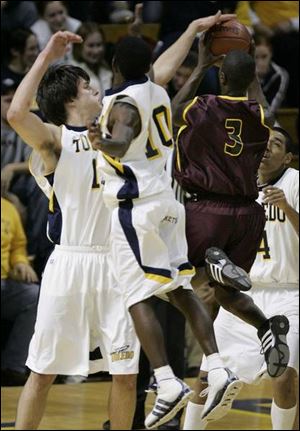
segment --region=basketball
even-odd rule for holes
[[[249,52],[251,41],[251,36],[249,32],[245,26],[236,20],[231,20],[214,26],[208,31],[206,36],[208,41],[210,41],[210,49],[213,55],[219,55],[226,54],[230,51],[235,50],[241,50]]]

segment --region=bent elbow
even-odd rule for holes
[[[8,122],[12,127],[20,122],[23,116],[21,111],[18,109],[16,109],[10,108],[7,113],[7,120]]]

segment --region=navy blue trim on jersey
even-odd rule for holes
[[[65,124],[65,126],[68,130],[72,130],[78,132],[83,132],[87,130],[87,127],[83,126],[73,126]]]
[[[115,94],[124,90],[130,86],[135,85],[142,84],[148,81],[149,79],[145,74],[142,78],[134,80],[130,80],[126,81],[122,84],[119,86],[114,88],[114,87],[105,91],[105,96],[107,96]]]
[[[132,215],[133,203],[130,199],[119,203],[119,212],[118,210],[119,220],[127,240],[132,250],[139,265],[143,271],[147,274],[153,274],[171,279],[171,271],[165,269],[146,266],[142,264],[139,243],[136,231],[133,225],[132,220]]]
[[[123,166],[124,174],[123,174],[118,171],[118,175],[120,175],[125,181],[125,183],[121,188],[117,194],[117,198],[120,200],[127,199],[134,199],[139,197],[139,190],[137,180],[133,172],[128,166],[124,165]]]
[[[53,190],[53,197],[52,195],[53,203],[53,210],[52,212],[49,208],[48,213],[48,231],[47,231],[49,239],[55,244],[60,244],[61,235],[62,229],[62,212],[54,192]],[[54,181],[54,172],[47,175],[45,175],[45,177],[51,186],[53,187]]]
[[[189,270],[193,270],[194,268],[192,264],[188,262],[185,263],[180,265],[178,268],[179,271]]]

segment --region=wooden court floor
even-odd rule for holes
[[[44,430],[102,430],[102,424],[107,418],[107,404],[110,382],[95,382],[91,383],[53,385],[50,393],[46,413],[39,429]],[[271,425],[270,416],[271,390],[269,382],[263,382],[258,386],[245,386],[242,390],[234,404],[234,407],[226,417],[211,424],[207,429],[212,430],[271,430]],[[3,387],[1,391],[1,429],[5,430],[14,429],[14,423],[17,401],[22,388],[18,387]],[[146,410],[150,409],[154,398],[153,394],[148,396]],[[192,385],[194,379],[186,379],[187,382]]]

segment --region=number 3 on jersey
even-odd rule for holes
[[[238,119],[226,119],[225,123],[225,127],[227,131],[227,133],[230,139],[234,143],[225,143],[224,150],[225,153],[231,156],[235,157],[240,155],[243,149],[243,143],[241,139],[242,124],[242,120]]]
[[[160,138],[161,142],[164,146],[170,147],[173,142],[172,138],[171,127],[170,114],[166,106],[161,105],[153,110],[152,114],[152,118],[154,122]],[[149,132],[149,138],[147,142],[146,149],[146,157],[149,159],[153,159],[161,156],[159,148],[154,145],[152,136]]]

